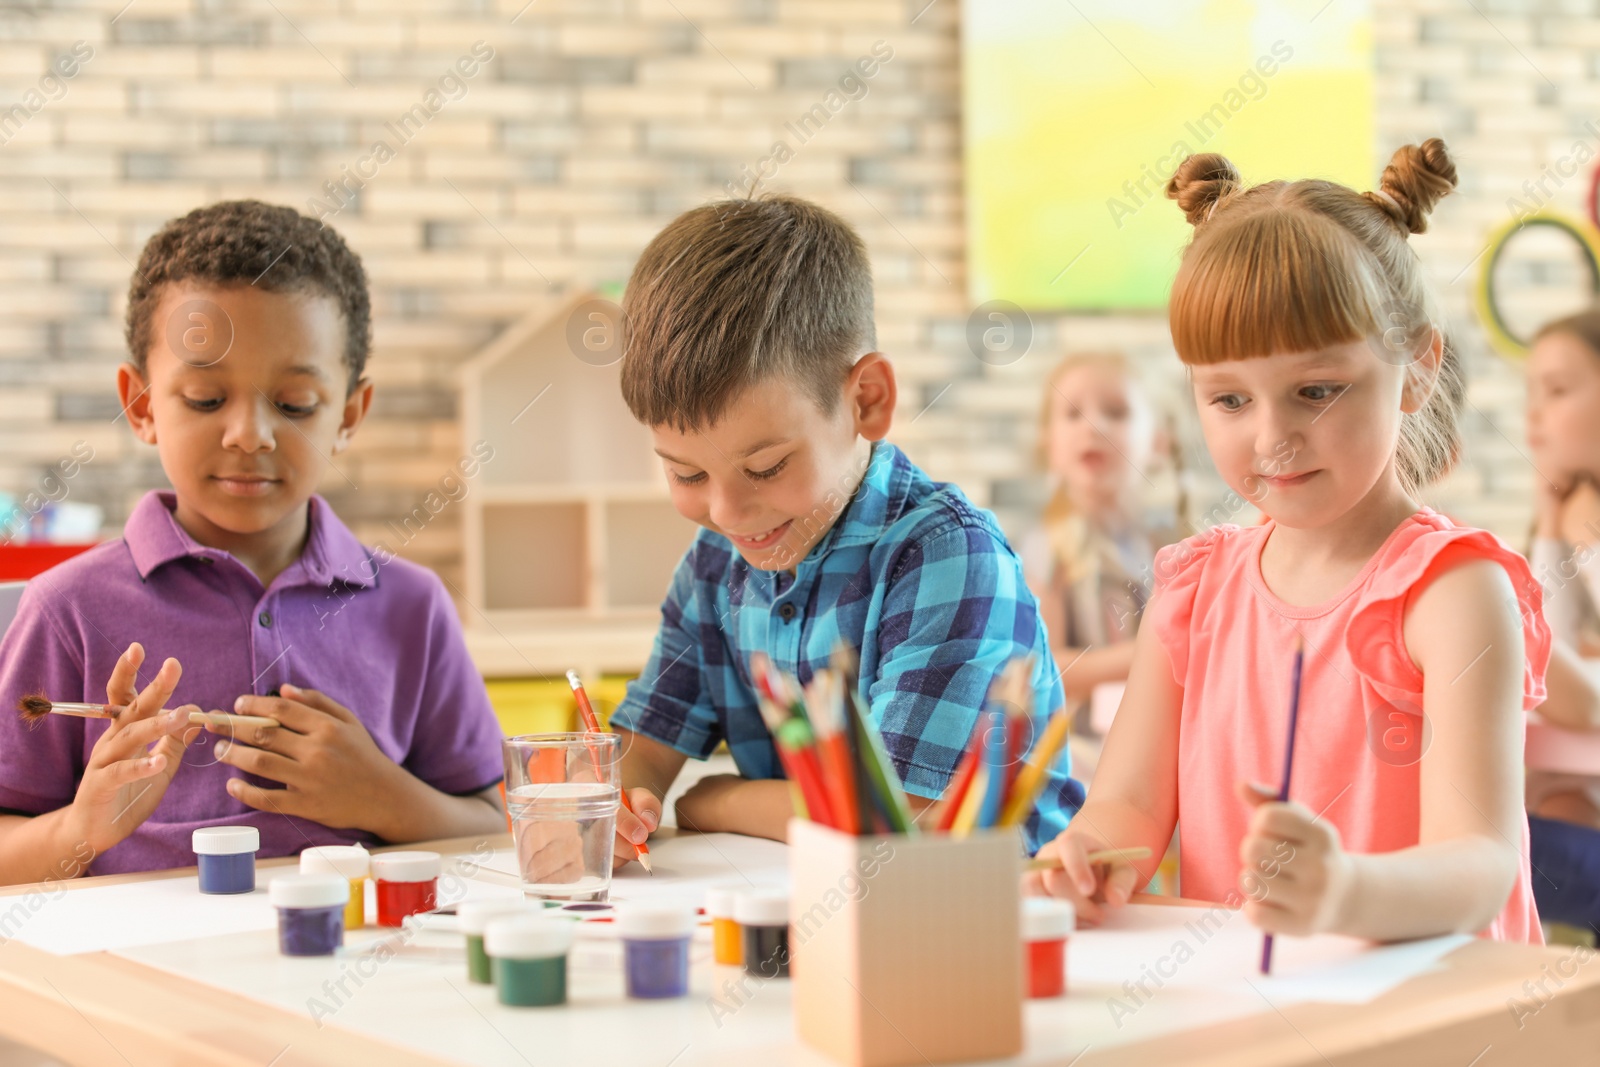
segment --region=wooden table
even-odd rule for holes
[[[1411,979],[1375,1002],[1361,1005],[1303,1003],[1279,1010],[1264,1003],[1260,1014],[1140,1043],[1062,1055],[1079,1066],[1181,1063],[1239,1067],[1259,1065],[1467,1065],[1588,1064],[1600,1061],[1600,952],[1569,947],[1536,947],[1477,941],[1453,951],[1440,971]],[[0,1035],[75,1063],[117,1066],[169,1063],[280,1067],[380,1063],[400,1067],[446,1061],[310,1018],[101,951],[60,957],[12,940],[0,946]],[[193,876],[191,870],[83,879],[63,887],[65,892],[135,880]],[[480,838],[415,845],[447,854],[470,851]],[[40,891],[38,885],[0,888],[0,897]],[[262,862],[263,868],[295,863],[286,859]],[[509,834],[490,842],[506,848]]]

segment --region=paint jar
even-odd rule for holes
[[[690,940],[697,925],[697,915],[693,909],[664,905],[638,904],[618,907],[618,933],[624,944],[625,974],[627,996],[641,999],[656,999],[686,996],[688,992],[688,961]]]
[[[1075,908],[1071,902],[1051,897],[1025,897],[1023,901],[1021,927],[1024,944],[1024,982],[1029,998],[1049,998],[1063,995],[1066,987],[1066,944],[1075,927]]]
[[[372,855],[369,869],[375,882],[378,926],[400,927],[407,916],[433,910],[436,906],[437,880],[442,870],[442,861],[439,853],[423,851],[400,851]]]
[[[790,951],[789,940],[789,896],[782,890],[759,889],[740,892],[735,900],[734,917],[743,935],[743,964],[748,974],[764,978],[789,978]]]
[[[523,915],[499,915],[489,920],[483,932],[484,947],[493,964],[494,982],[500,1003],[511,1006],[540,1006],[559,1005],[566,1001],[567,954],[572,944],[577,924],[575,920],[534,913]]]
[[[517,898],[463,901],[456,909],[460,928],[466,938],[468,973],[469,980],[481,984],[493,984],[492,962],[485,949],[484,936],[487,925],[491,920],[518,915],[542,915],[543,909],[539,906]]]
[[[346,879],[348,886],[348,900],[344,915],[345,930],[358,929],[365,925],[365,883],[369,872],[370,854],[360,845],[309,846],[300,853],[300,873],[333,875]]]
[[[278,909],[280,953],[290,956],[329,956],[343,943],[345,910],[348,897],[348,883],[337,875],[319,874],[294,874],[275,877],[268,885],[269,900]]]
[[[198,828],[192,833],[192,848],[197,856],[200,892],[212,894],[236,894],[253,892],[255,888],[255,862],[260,843],[259,830],[253,826],[215,826]]]
[[[711,919],[714,960],[717,964],[739,966],[742,962],[742,936],[738,923],[734,917],[734,908],[737,895],[746,888],[741,885],[711,887],[708,891],[706,899],[706,914]]]

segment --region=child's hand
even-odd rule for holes
[[[1240,846],[1240,890],[1246,897],[1243,912],[1252,924],[1268,932],[1302,936],[1336,929],[1353,881],[1353,866],[1350,855],[1342,849],[1337,829],[1297,803],[1276,801],[1277,792],[1264,786],[1240,782],[1237,790],[1241,799],[1255,808],[1248,830]]]
[[[1130,863],[1118,861],[1090,863],[1088,853],[1111,848],[1110,844],[1089,830],[1071,827],[1042,847],[1036,855],[1042,859],[1060,856],[1064,864],[1059,868],[1028,872],[1024,877],[1024,892],[1031,895],[1049,895],[1066,899],[1073,903],[1079,920],[1086,925],[1098,925],[1111,910],[1126,904],[1137,886],[1139,877],[1137,869]]]
[[[614,846],[613,869],[618,869],[637,859],[639,854],[636,846],[645,842],[649,834],[659,827],[662,808],[661,800],[650,789],[640,787],[627,791],[627,797],[633,808],[632,812],[620,805],[616,816],[616,832]]]
[[[406,793],[422,784],[382,752],[353,712],[318,691],[284,684],[280,697],[245,695],[235,700],[234,713],[274,717],[281,725],[275,728],[240,728],[238,736],[221,738],[215,745],[216,759],[248,773],[283,783],[285,789],[265,789],[234,777],[226,783],[229,794],[253,808],[309,819],[332,828],[365,830],[390,840],[406,840],[403,830],[395,825],[407,809]],[[227,725],[206,727],[210,732],[227,735],[233,732]]]
[[[201,730],[188,724],[188,713],[200,710],[191,704],[160,713],[182,676],[179,661],[169,657],[142,692],[136,689],[137,672],[145,657],[141,644],[133,643],[119,658],[107,683],[107,701],[124,709],[95,743],[72,805],[82,838],[98,854],[125,839],[156,809],[181,762],[184,749]]]

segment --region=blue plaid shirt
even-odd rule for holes
[[[990,513],[976,507],[953,485],[933,482],[892,444],[876,443],[861,485],[838,519],[791,574],[752,568],[721,535],[702,529],[679,565],[662,608],[662,624],[647,664],[610,720],[613,725],[645,735],[700,760],[726,740],[740,774],[751,779],[782,778],[783,771],[757,705],[747,665],[758,650],[804,683],[825,666],[840,639],[860,651],[860,688],[908,793],[939,797],[965,751],[992,682],[1011,658],[1034,654],[1035,738],[1046,714],[1063,706],[1064,694],[1035,599],[1024,584],[1022,568]],[[1029,853],[1055,836],[1084,801],[1083,787],[1070,777],[1064,749],[1025,828]]]

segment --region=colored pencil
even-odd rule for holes
[[[831,671],[820,671],[813,679],[808,695],[813,730],[817,739],[818,752],[824,772],[824,785],[828,795],[829,807],[837,828],[851,835],[860,833],[860,814],[855,795],[855,777],[852,752],[843,730],[842,697],[838,690],[838,680]]]
[[[978,770],[982,757],[982,732],[975,727],[969,746],[950,783],[947,787],[938,817],[935,821],[935,829],[939,832],[950,832]]]
[[[994,827],[1001,816],[1007,777],[1006,756],[1008,748],[1006,730],[1007,714],[1003,711],[995,710],[987,713],[988,721],[984,749],[985,791],[980,801],[975,828],[986,829]]]
[[[1290,788],[1301,688],[1304,646],[1303,638],[1297,638],[1292,674],[1288,727],[1286,733],[1285,755],[1281,783],[1277,798],[1281,803],[1288,800]],[[1271,933],[1264,934],[1260,968],[1261,975],[1270,975],[1274,941]]]
[[[1018,825],[1025,820],[1043,789],[1050,767],[1066,744],[1070,725],[1070,715],[1063,709],[1053,715],[1035,748],[1032,760],[1026,763],[1018,774],[1006,809],[1001,818],[1001,825],[1010,826]]]
[[[566,677],[576,701],[585,732],[594,733],[602,732],[600,723],[579,676],[575,670],[567,670]],[[653,867],[647,843],[642,842],[635,845],[638,860],[647,872],[653,876]],[[626,788],[619,788],[619,797],[622,807],[632,814],[636,814],[628,798]]]

